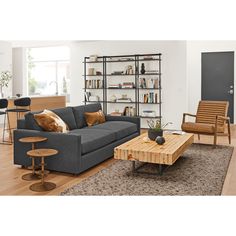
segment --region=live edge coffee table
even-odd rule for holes
[[[147,137],[147,132],[115,148],[114,155],[114,159],[127,160],[132,161],[132,172],[153,174],[153,173],[138,171],[143,165],[142,165],[137,168],[135,166],[136,161],[145,163],[153,163],[158,164],[158,172],[154,174],[162,175],[164,167],[168,167],[174,164],[176,161],[183,153],[194,141],[194,134],[185,134],[179,135],[175,134],[163,134],[166,141],[163,145],[158,145],[155,141],[151,141],[145,142],[143,138]]]

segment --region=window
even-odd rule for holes
[[[69,47],[63,46],[59,47],[53,47],[31,48],[27,48],[27,68],[28,90],[28,95],[67,95],[67,99],[69,94],[70,84],[70,51]]]

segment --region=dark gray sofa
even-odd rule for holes
[[[113,156],[114,150],[115,147],[137,136],[140,134],[140,119],[136,117],[128,117],[124,116],[120,117],[112,116],[106,116],[106,121],[105,123],[89,127],[86,124],[84,116],[84,112],[94,112],[101,109],[101,105],[98,103],[84,106],[70,107],[52,110],[66,122],[70,130],[68,133],[62,133],[48,132],[44,131],[39,127],[34,119],[33,113],[27,113],[24,120],[18,120],[18,129],[14,131],[14,164],[21,165],[26,167],[31,165],[31,159],[26,155],[27,151],[31,149],[31,145],[19,142],[19,139],[23,137],[34,136],[41,136],[49,138],[46,142],[37,144],[37,148],[52,148],[56,149],[60,152],[56,155],[45,159],[46,165],[47,163],[46,169],[55,171],[78,174],[92,167]]]

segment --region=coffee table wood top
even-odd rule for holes
[[[32,157],[47,157],[55,155],[59,152],[58,151],[54,149],[33,149],[35,150],[31,150],[27,152],[27,156],[28,155]]]
[[[147,132],[115,148],[114,155],[115,159],[127,160],[144,162],[162,164],[168,165],[172,165],[193,142],[194,140],[194,135],[188,133],[182,135],[164,134],[164,137],[166,141],[163,145],[159,145],[154,141],[145,142],[143,137],[147,137]]]
[[[45,137],[35,136],[37,137],[26,137],[19,139],[20,142],[27,143],[35,143],[42,142],[47,140],[47,138]]]

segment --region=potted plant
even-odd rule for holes
[[[3,87],[8,87],[9,81],[11,80],[12,76],[10,72],[11,71],[2,71],[0,75],[0,97],[2,98],[4,97],[3,92]]]
[[[163,136],[163,129],[168,125],[173,123],[169,122],[165,124],[161,124],[161,120],[159,119],[158,119],[155,121],[151,119],[147,121],[149,127],[148,134],[149,139],[150,139],[154,141],[159,136]]]

